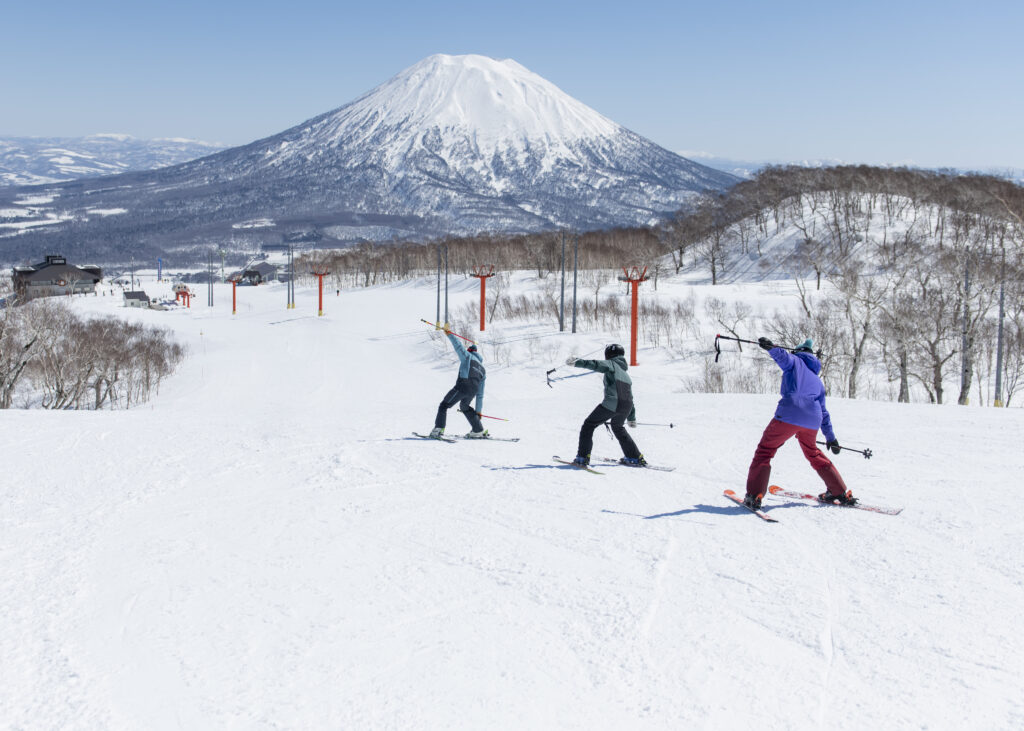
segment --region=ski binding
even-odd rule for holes
[[[902,512],[902,508],[891,508],[864,504],[859,501],[851,505],[823,501],[819,500],[817,495],[809,494],[786,490],[776,485],[769,486],[770,493],[777,496],[811,500],[821,505],[830,505],[836,507],[844,507],[862,510],[889,515],[896,515]]]
[[[742,507],[757,515],[764,520],[768,522],[780,522],[776,519],[771,517],[762,509],[753,509],[744,504],[743,499],[737,496],[734,491],[730,489],[726,489],[723,494],[730,499]]]

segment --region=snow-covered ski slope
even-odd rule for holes
[[[318,319],[314,291],[299,289],[296,309],[288,310],[283,285],[239,289],[239,313],[230,315],[230,289],[219,287],[211,310],[200,286],[192,310],[128,311],[108,296],[76,300],[73,307],[168,326],[191,348],[191,356],[151,402],[127,412],[4,411],[0,417],[0,727],[18,729],[688,729],[1004,729],[1024,727],[1024,638],[1017,621],[1024,602],[1024,527],[1018,508],[1024,461],[1024,410],[830,400],[840,442],[875,450],[871,461],[847,451],[833,458],[853,491],[871,503],[904,507],[895,517],[768,497],[769,525],[721,496],[727,486],[741,493],[753,448],[774,410],[775,396],[683,394],[677,364],[662,350],[644,350],[633,373],[640,421],[677,425],[637,428],[632,434],[651,462],[677,466],[671,474],[602,464],[603,477],[555,464],[551,455],[573,456],[580,422],[602,396],[596,375],[545,384],[544,371],[627,333],[556,334],[549,325],[506,329],[511,366],[490,365],[484,412],[511,420],[486,422],[495,434],[521,436],[520,443],[427,442],[409,434],[430,429],[436,406],[456,375],[451,348],[418,318],[434,319],[433,281],[330,294]],[[821,489],[795,444],[787,444],[775,460],[773,482],[808,492]],[[476,298],[476,282],[453,283],[452,308]],[[598,431],[595,456],[619,456],[615,443]],[[465,418],[451,410],[449,432],[465,431]]]

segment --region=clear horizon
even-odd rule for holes
[[[0,137],[76,137],[114,132],[140,138],[186,138],[235,146],[269,136],[344,105],[432,53],[477,54],[515,60],[598,112],[668,149],[739,160],[818,160],[991,170],[1024,168],[1024,142],[1020,133],[1024,106],[1019,94],[1024,54],[1016,34],[1024,19],[1022,6],[986,1],[969,8],[955,3],[865,2],[855,7],[829,8],[811,2],[730,2],[714,6],[655,2],[628,9],[606,2],[543,4],[530,0],[509,11],[456,1],[428,7],[409,3],[350,8],[309,0],[289,4],[224,2],[211,6],[189,0],[174,6],[149,7],[109,0],[85,7],[61,0],[41,7],[22,5],[4,11],[8,33],[0,52],[7,73],[0,81]]]

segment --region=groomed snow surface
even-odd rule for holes
[[[296,309],[287,309],[283,284],[239,289],[239,312],[230,315],[230,289],[219,286],[211,309],[200,285],[191,308],[160,312],[123,309],[117,297],[77,298],[75,308],[167,326],[192,353],[151,402],[129,411],[53,413],[39,410],[3,411],[0,512],[0,727],[15,729],[740,729],[1007,729],[1024,727],[1023,524],[1020,511],[1024,410],[829,400],[840,442],[875,451],[871,461],[847,451],[833,458],[852,490],[866,502],[905,508],[895,517],[769,497],[770,525],[722,497],[724,487],[742,491],[753,448],[774,410],[774,395],[698,395],[681,392],[681,366],[664,351],[645,348],[633,373],[640,421],[675,424],[675,428],[642,426],[632,432],[650,462],[677,466],[671,474],[609,465],[602,477],[553,463],[553,453],[572,458],[581,421],[602,396],[599,377],[587,375],[546,386],[544,371],[627,333],[558,334],[549,326],[491,328],[511,341],[512,365],[490,367],[484,411],[511,420],[486,422],[494,435],[520,435],[520,443],[428,442],[409,434],[430,429],[438,402],[456,378],[451,347],[418,319],[435,315],[434,282],[329,293],[324,317],[316,317],[315,291],[299,289]],[[774,460],[773,482],[810,493],[823,488],[792,442]],[[453,284],[452,309],[476,299],[476,280]],[[595,455],[620,456],[603,429],[596,434]],[[448,433],[465,432],[465,418],[451,410]],[[555,375],[584,374],[561,365]],[[152,296],[170,285],[146,284]]]

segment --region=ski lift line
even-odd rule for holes
[[[423,334],[421,330],[412,331],[399,333],[394,333],[387,335],[369,337],[366,341],[373,342],[386,341],[414,337],[419,337]]]
[[[299,317],[291,318],[285,320],[275,321],[268,322],[269,325],[275,325],[284,324],[297,321],[302,320],[312,319],[312,316],[303,316]]]
[[[501,339],[494,339],[486,341],[479,341],[483,344],[488,345],[502,345],[510,343],[541,339],[561,335],[563,333],[540,333],[538,334],[531,334]]]
[[[481,345],[490,346],[499,346],[511,343],[520,342],[545,338],[562,336],[569,333],[559,333],[548,333],[526,334],[519,336],[500,339],[481,339],[474,341],[470,341]],[[460,337],[464,336],[453,333]],[[432,325],[435,323],[427,323]]]

